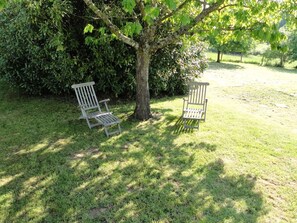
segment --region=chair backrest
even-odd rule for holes
[[[71,86],[75,91],[78,102],[81,109],[85,111],[87,110],[94,109],[98,109],[101,113],[101,110],[95,93],[93,85],[96,83],[94,82],[86,82],[88,83],[75,84]]]
[[[204,82],[190,82],[189,85],[188,102],[188,104],[193,104],[202,105],[205,103],[206,93],[206,89],[209,84],[210,83]]]

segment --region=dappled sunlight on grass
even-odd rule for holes
[[[244,112],[235,110],[231,107],[217,102],[214,98],[210,98],[207,120],[200,123],[200,130],[184,130],[180,119],[182,106],[182,97],[171,97],[158,100],[154,99],[152,104],[153,118],[144,122],[139,122],[130,118],[133,108],[133,103],[113,105],[112,109],[122,120],[122,134],[107,138],[100,127],[89,130],[85,122],[77,119],[79,115],[76,105],[68,102],[61,103],[51,99],[31,99],[26,101],[26,105],[14,106],[22,102],[4,99],[0,103],[0,110],[5,112],[0,114],[1,148],[0,161],[0,221],[7,222],[162,222],[250,222],[279,220],[278,215],[287,220],[294,219],[293,209],[286,208],[286,204],[294,201],[294,186],[297,181],[296,166],[297,155],[295,149],[296,140],[287,132],[271,128],[270,124]],[[38,104],[37,108],[28,113],[29,107],[34,107]]]
[[[1,178],[0,181],[0,187],[4,186],[14,180],[22,175],[21,173],[19,174],[17,174],[13,176],[6,175],[5,178]]]

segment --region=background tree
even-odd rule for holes
[[[206,38],[210,45],[210,48],[216,51],[217,53],[217,60],[216,62],[220,63],[222,59],[223,55],[223,53],[238,53],[240,56],[240,60],[242,63],[242,58],[243,54],[247,53],[252,47],[253,40],[250,36],[250,34],[248,31],[244,30],[244,31],[240,32],[240,34],[234,35],[234,32],[228,31],[230,32],[225,32],[225,34],[221,34],[220,36],[214,36],[210,35],[210,36]]]
[[[192,35],[196,33],[202,36],[208,35],[212,31],[219,35],[222,27],[235,30],[246,27],[250,27],[251,24],[258,24],[257,28],[253,30],[253,35],[258,36],[264,36],[271,41],[276,42],[281,38],[277,33],[277,28],[275,24],[279,21],[278,14],[280,3],[276,1],[239,0],[235,1],[219,0],[200,1],[184,0],[142,0],[100,1],[84,0],[87,5],[95,14],[118,39],[134,48],[137,60],[136,65],[136,107],[134,113],[135,117],[141,120],[148,119],[151,115],[150,109],[149,78],[149,68],[152,56],[159,50],[170,44],[177,42],[185,35]],[[122,22],[117,22],[119,18]],[[116,16],[117,20],[113,21]]]
[[[264,65],[272,65],[280,67],[284,67],[284,65],[287,59],[287,52],[288,50],[287,45],[283,44],[281,46],[280,44],[277,48],[273,49],[269,48],[263,53],[262,58],[261,64]],[[274,64],[272,64],[272,60],[273,62],[274,60],[278,60],[279,61]]]
[[[296,30],[294,31],[289,34],[288,43],[288,58],[290,62],[296,61],[297,59],[297,32]]]

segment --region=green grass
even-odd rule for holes
[[[244,55],[243,57],[243,61],[244,63],[261,64],[262,57],[261,56],[249,55]],[[235,62],[240,62],[240,55],[224,54],[223,55],[222,61]],[[217,53],[212,52],[208,52],[207,54],[208,58],[212,61],[216,61],[217,59]]]
[[[156,117],[145,122],[134,121],[128,118],[134,107],[134,103],[114,104],[111,109],[122,119],[123,134],[106,139],[102,129],[96,128],[89,130],[85,122],[76,118],[80,115],[75,101],[50,98],[30,98],[12,94],[1,82],[0,94],[0,222],[287,222],[294,222],[297,218],[297,198],[296,194],[297,180],[297,141],[295,136],[283,128],[230,107],[214,97],[210,98],[207,121],[200,126],[200,131],[183,131],[179,117],[181,113],[182,103],[181,97],[170,97],[152,101],[152,110]]]
[[[262,62],[262,56],[258,55],[245,55],[244,54],[242,63],[247,63],[256,64],[260,65]],[[229,62],[235,62],[239,63],[240,61],[240,55],[224,54],[223,55],[222,61]],[[210,61],[216,61],[217,59],[217,53],[211,52],[207,52],[207,56]],[[285,64],[285,67],[289,69],[294,69],[297,65],[297,61],[294,62]],[[270,59],[269,62],[271,66],[274,66],[279,63],[279,60],[277,59]]]

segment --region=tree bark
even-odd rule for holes
[[[280,67],[284,67],[285,59],[285,57],[283,53],[280,58]]]
[[[134,113],[134,117],[137,119],[142,120],[146,120],[150,118],[151,117],[150,104],[149,81],[148,83],[149,71],[149,67],[150,63],[151,55],[150,51],[148,47],[139,46],[139,48],[136,52],[137,56],[136,69],[136,107]]]
[[[215,62],[220,63],[221,59],[221,51],[218,50],[217,55],[217,61]]]

